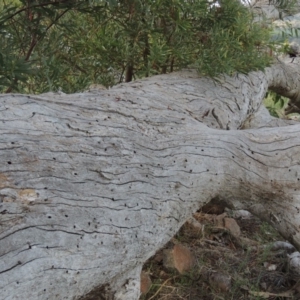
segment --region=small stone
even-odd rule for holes
[[[224,224],[225,228],[226,228],[230,231],[232,235],[236,237],[240,236],[241,232],[240,228],[236,221],[232,218],[224,218]]]
[[[216,226],[221,227],[225,226],[224,225],[224,220],[227,216],[227,213],[223,213],[215,217],[214,222],[216,225]]]
[[[197,221],[194,217],[190,217],[192,218],[188,219],[187,223],[193,230],[202,231],[203,229],[203,225]]]
[[[176,269],[179,273],[183,273],[190,270],[194,265],[195,261],[195,259],[193,255],[190,250],[186,247],[180,244],[176,244],[173,248],[174,249],[168,249],[164,250],[164,257],[163,262],[165,267],[171,269]]]
[[[152,284],[152,282],[149,276],[146,272],[142,271],[141,275],[140,290],[142,294],[146,294],[149,290]]]
[[[215,289],[219,291],[226,292],[231,288],[231,277],[227,275],[218,272],[214,272],[210,274],[209,279],[209,284]]]

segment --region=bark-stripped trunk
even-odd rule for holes
[[[300,248],[300,125],[289,125],[296,122],[275,119],[269,116],[261,105],[267,89],[271,87],[299,101],[300,82],[296,62],[292,64],[277,64],[263,72],[225,77],[218,83],[206,78],[199,78],[193,70],[150,78],[117,86],[111,90],[71,95],[49,93],[37,96],[1,95],[0,124],[1,139],[0,194],[0,287],[1,299],[90,299],[95,292],[101,292],[104,299],[139,299],[139,278],[142,264],[170,239],[193,213],[216,196],[229,206],[248,210],[273,224],[283,236]]]

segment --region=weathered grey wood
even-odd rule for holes
[[[272,223],[286,238],[299,248],[300,244],[299,226],[300,194],[300,125],[284,126],[269,128],[255,116],[260,113],[262,100],[268,87],[283,83],[280,77],[293,76],[293,80],[285,82],[294,90],[300,90],[299,72],[281,63],[261,72],[222,78],[220,82],[198,77],[195,71],[188,70],[120,85],[112,89],[98,93],[26,95],[0,95],[0,155],[2,163],[0,167],[0,285],[1,299],[83,299],[91,291],[97,289],[105,294],[104,299],[139,299],[139,275],[143,263],[170,239],[191,214],[216,196],[229,206],[248,210]],[[241,130],[245,126],[257,129]]]

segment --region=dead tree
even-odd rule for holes
[[[1,299],[30,299],[34,300],[59,299],[91,299],[95,293],[104,299],[138,299],[140,274],[143,263],[170,239],[194,212],[214,198],[230,207],[247,210],[271,223],[285,238],[300,248],[300,125],[293,121],[272,118],[262,104],[266,91],[271,89],[290,98],[296,106],[300,101],[300,63],[298,56],[294,60],[278,61],[263,72],[253,72],[247,75],[223,76],[218,82],[200,76],[192,69],[119,85],[107,91],[95,91],[71,95],[50,93],[36,96],[20,95],[1,95],[0,124],[1,137],[0,204],[0,285]]]

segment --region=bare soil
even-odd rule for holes
[[[221,225],[224,215],[210,214],[199,212],[193,217],[202,225],[196,228],[187,222],[172,240],[154,256],[148,260],[144,266],[144,271],[148,273],[152,281],[151,289],[145,294],[141,296],[140,300],[183,300],[209,300],[230,299],[234,300],[245,299],[300,299],[300,277],[291,271],[288,264],[288,252],[284,249],[273,250],[274,241],[282,241],[281,236],[269,225],[254,217],[249,219],[235,218],[241,230],[241,235],[237,237],[232,235],[230,231]],[[163,250],[172,247],[177,242],[189,247],[196,259],[195,267],[187,273],[181,275],[175,270],[166,269],[163,262]]]

